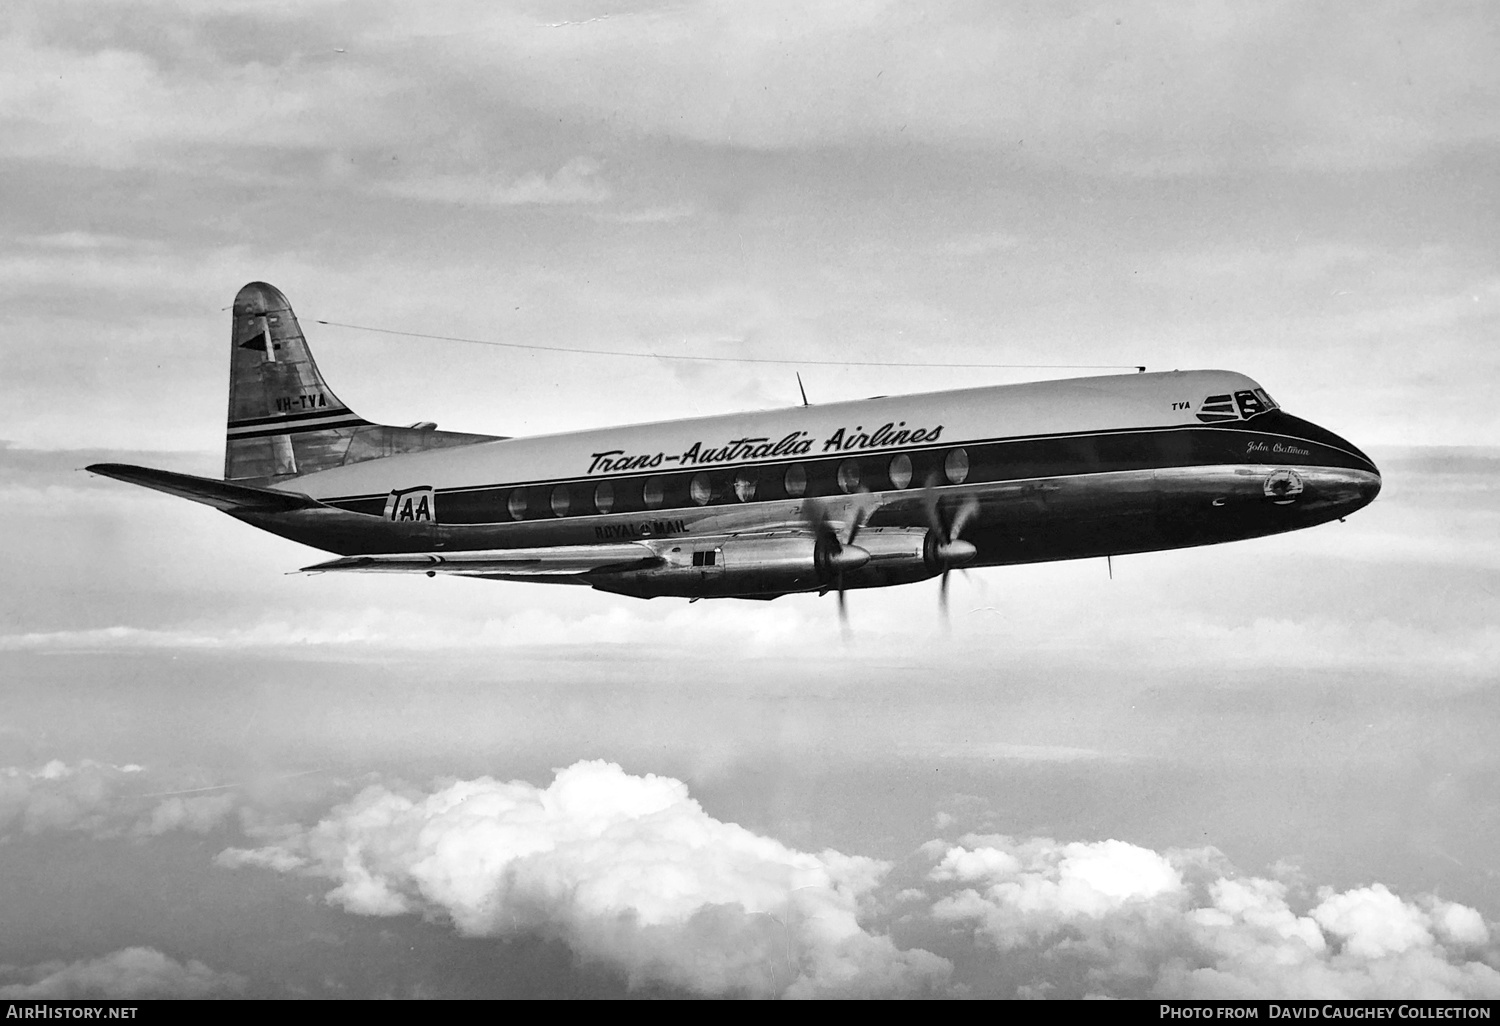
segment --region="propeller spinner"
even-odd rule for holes
[[[871,554],[853,543],[869,517],[871,510],[865,504],[854,505],[854,516],[842,538],[839,531],[846,525],[830,517],[830,508],[825,504],[809,502],[803,506],[803,512],[816,537],[815,557],[820,574],[826,579],[832,579],[834,589],[837,593],[839,614],[842,626],[847,631],[848,619],[844,573],[859,569],[869,562]]]
[[[923,500],[931,530],[929,558],[942,568],[940,587],[940,605],[944,618],[948,618],[948,596],[949,576],[953,567],[962,565],[972,560],[978,552],[974,544],[961,538],[964,529],[979,511],[979,502],[971,493],[955,508],[943,504],[936,490],[936,478],[929,478],[924,489]]]

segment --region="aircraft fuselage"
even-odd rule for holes
[[[829,587],[829,566],[819,567],[809,515],[846,527],[861,520],[857,543],[871,558],[841,574],[846,589],[905,583],[938,575],[946,565],[929,551],[933,505],[950,518],[960,503],[975,503],[962,535],[976,550],[964,565],[989,566],[1133,553],[1237,540],[1302,528],[1340,518],[1372,501],[1380,486],[1379,471],[1366,455],[1342,438],[1278,409],[1253,380],[1228,371],[1194,371],[1075,379],[887,398],[474,444],[357,463],[296,479],[295,488],[333,509],[236,516],[268,530],[343,555],[466,552],[642,542],[661,557],[656,567],[594,570],[578,576],[476,571],[473,576],[579,583],[630,595],[766,597]]]

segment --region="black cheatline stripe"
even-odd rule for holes
[[[610,475],[606,474],[455,487],[437,490],[437,494],[456,495],[474,492],[565,484],[599,483],[606,480],[615,482],[744,468],[765,467],[851,458],[873,458],[901,453],[915,454],[1002,443],[1127,434],[1179,429],[1202,430],[1204,425],[1178,425],[1167,427],[1144,427],[1021,436],[1004,436],[914,447],[893,447],[812,454],[791,458],[769,458],[759,461],[735,462],[687,467],[661,467],[644,474],[638,471]],[[389,493],[371,493],[320,500],[327,502],[357,501],[383,497]]]
[[[903,449],[868,450],[811,455],[790,459],[770,459],[756,463],[732,463],[688,468],[656,469],[648,473],[636,472],[613,476],[574,477],[437,489],[436,496],[463,496],[520,489],[564,485],[595,486],[602,481],[622,482],[657,477],[673,479],[703,472],[727,472],[746,467],[772,467],[795,464],[830,463],[846,459],[891,457],[899,453],[924,454],[960,448],[970,449],[970,458],[978,473],[982,455],[973,451],[1029,443],[1090,438],[1110,438],[1151,433],[1165,434],[1193,432],[1207,442],[1221,444],[1231,442],[1224,432],[1289,440],[1305,446],[1317,446],[1337,452],[1363,465],[1347,468],[1377,470],[1365,457],[1329,443],[1286,433],[1262,431],[1237,426],[1229,429],[1199,424],[1001,437]],[[986,484],[1017,480],[1187,466],[1238,465],[1235,461],[1164,463],[1159,455],[1148,454],[1130,466],[1113,467],[1107,470],[1071,471],[1065,469],[1044,473],[1022,473],[1013,478],[977,478],[972,472],[968,484]],[[321,499],[329,504],[383,501],[387,492]],[[921,485],[913,484],[906,489],[892,489],[904,491],[920,490]],[[735,504],[716,502],[695,509]],[[626,514],[658,512],[653,510],[633,511],[625,510]],[[820,494],[812,497],[837,497],[840,493]],[[1261,464],[1272,470],[1280,464]],[[758,501],[781,501],[771,498]],[[945,479],[939,486],[949,485]]]
[[[1366,457],[1326,442],[1283,432],[1261,431],[1247,426],[1251,422],[1235,419],[1232,425],[1219,421],[1208,423],[1126,428],[1014,436],[1002,436],[911,447],[891,447],[812,454],[791,458],[769,458],[759,461],[736,461],[710,465],[653,468],[649,473],[634,471],[613,475],[603,474],[485,485],[463,486],[439,490],[441,494],[460,494],[465,492],[559,484],[626,480],[691,472],[707,472],[839,459],[893,456],[898,453],[914,454],[999,444],[1157,433],[1213,431],[1217,434],[1227,430],[1320,445],[1354,458],[1374,469]],[[372,496],[352,496],[351,498],[367,498]]]
[[[258,425],[227,427],[226,432],[232,436],[238,433],[262,431],[277,433],[314,429],[327,425],[349,422],[367,423],[356,415],[347,413],[332,414],[313,419],[302,419],[295,421],[284,421]]]
[[[282,423],[323,417],[344,416],[355,416],[350,410],[341,406],[332,406],[313,411],[292,413],[228,421],[227,428],[235,428]]]
[[[357,417],[324,423],[282,427],[228,434],[227,438],[231,441],[281,435],[290,435],[354,427],[366,426],[370,423]]]

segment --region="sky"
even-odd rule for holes
[[[1500,754],[1500,405],[1500,201],[1500,14],[1489,4],[1318,4],[703,4],[63,3],[7,4],[0,19],[0,489],[10,521],[0,551],[0,997],[1500,997]],[[946,629],[933,582],[851,595],[847,640],[830,597],[693,604],[497,582],[294,575],[318,554],[194,505],[80,472],[105,459],[215,476],[220,470],[233,294],[254,279],[286,292],[333,389],[368,420],[513,435],[796,404],[795,366],[671,361],[672,354],[834,362],[799,368],[812,402],[1081,374],[1080,365],[1228,368],[1250,374],[1286,407],[1370,451],[1385,476],[1379,500],[1342,523],[1255,542],[1116,558],[956,574]],[[381,334],[363,328],[658,356],[580,356]],[[971,369],[837,366],[838,361],[1052,365]]]

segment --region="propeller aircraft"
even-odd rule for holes
[[[234,300],[224,480],[120,464],[92,464],[95,473],[210,505],[250,525],[338,556],[305,571],[403,573],[581,585],[626,596],[769,599],[792,593],[836,593],[842,617],[846,591],[939,579],[944,608],[952,569],[1141,553],[1265,536],[1340,519],[1374,500],[1382,481],[1371,459],[1339,435],[1283,411],[1256,381],[1222,369],[1121,374],[878,398],[522,438],[442,431],[429,421],[405,427],[368,423],[343,403],[325,383],[286,297],[268,283],[252,282]]]

